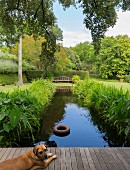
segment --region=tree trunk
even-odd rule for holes
[[[23,84],[22,71],[22,34],[20,31],[19,36],[19,40],[18,53],[18,80],[17,85],[22,85]]]

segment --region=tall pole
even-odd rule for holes
[[[17,85],[22,85],[23,84],[22,71],[22,34],[23,33],[19,32],[19,39],[18,52],[18,80]]]

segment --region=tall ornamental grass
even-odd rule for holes
[[[84,105],[90,108],[94,108],[95,111],[96,109],[96,114],[99,114],[101,118],[102,117],[113,126],[117,126],[116,127],[119,132],[120,133],[124,133],[128,138],[130,135],[130,95],[128,91],[124,93],[122,89],[119,90],[113,87],[109,87],[99,83],[99,82],[96,81],[91,79],[87,79],[83,81],[76,84],[73,91],[78,97],[78,98],[82,100]]]
[[[55,89],[53,85],[49,81],[43,80],[39,80],[34,82],[33,82],[31,87],[27,90],[21,90],[17,89],[11,93],[7,93],[1,92],[0,95],[0,146],[16,146],[22,139],[27,138],[30,140],[34,141],[34,136],[37,130],[39,130],[40,124],[40,113],[44,110],[46,106],[50,101],[55,91]]]

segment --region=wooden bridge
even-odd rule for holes
[[[76,147],[78,148],[48,148],[48,151],[53,153],[57,155],[57,159],[51,162],[51,164],[44,170],[130,170],[130,148],[80,148]],[[30,148],[0,148],[0,162],[10,158],[15,157],[21,154]]]
[[[58,83],[59,82],[70,83],[74,82],[72,80],[72,78],[65,76],[58,76],[60,77],[55,77],[53,80],[53,82]]]
[[[59,92],[70,92],[72,88],[72,86],[56,86],[56,91]]]

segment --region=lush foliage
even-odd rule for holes
[[[14,62],[9,60],[0,60],[0,73],[16,73],[18,71],[18,67],[17,63]]]
[[[56,1],[52,0],[44,1],[45,0],[26,1],[22,0],[22,1],[15,2],[3,0],[0,3],[0,19],[2,35],[6,35],[6,41],[16,38],[16,34],[17,34],[19,30],[23,32],[24,33],[32,35],[32,34],[36,34],[40,35],[41,34],[45,34],[56,35],[54,34],[53,34],[52,25],[53,27],[55,21],[55,17],[53,11],[53,3]],[[98,52],[100,48],[100,42],[102,38],[104,38],[105,33],[109,27],[114,26],[116,22],[117,16],[115,8],[120,8],[123,10],[130,10],[130,5],[129,1],[121,0],[103,0],[105,1],[98,0],[94,1],[88,0],[59,0],[59,1],[63,6],[65,8],[69,7],[71,5],[76,5],[76,3],[80,4],[81,7],[82,5],[83,11],[84,16],[85,14],[84,22],[86,26],[91,32],[92,37],[94,46],[95,47],[95,51]],[[2,41],[4,38],[4,36],[2,36]]]
[[[72,78],[72,80],[74,83],[78,83],[80,81],[80,77],[78,75],[74,75]]]
[[[37,128],[40,126],[39,122],[38,113],[41,106],[39,104],[36,98],[32,96],[32,94],[28,91],[21,91],[17,90],[10,94],[6,93],[0,93],[0,138],[0,145],[8,146],[15,145],[22,139],[22,137],[26,136],[29,138],[33,138],[33,127]]]
[[[1,47],[0,54],[0,73],[14,73],[18,72],[18,57],[16,55],[10,54],[10,53],[6,51],[7,52],[3,52],[3,49],[7,47],[5,45],[2,49]],[[23,71],[27,70],[34,69],[34,66],[33,66],[26,61],[28,60],[23,60]]]
[[[23,39],[22,40],[22,59],[31,65],[36,66],[34,67],[39,68],[41,67],[40,60],[39,56],[40,56],[42,49],[42,42],[45,41],[43,37],[39,37],[39,38],[35,40],[33,36],[31,36],[25,35]],[[18,44],[17,42],[11,50],[11,52],[17,56],[18,56]]]
[[[6,40],[8,41],[8,40],[16,38],[16,34],[17,36],[19,31],[23,32],[21,33],[26,33],[31,35],[35,33],[36,34],[42,34],[42,35],[48,32],[49,34],[49,26],[51,26],[54,24],[55,18],[55,17],[52,10],[52,4],[53,6],[52,0],[44,1],[39,0],[31,1],[19,1],[17,2],[7,1],[4,0],[0,2],[0,22],[3,29],[4,27],[4,32],[6,33],[6,37],[10,37]],[[48,27],[48,31],[47,29]]]
[[[126,82],[130,83],[130,75],[126,75],[124,76],[125,82]]]
[[[71,49],[76,52],[76,53],[79,57],[81,64],[82,71],[83,70],[87,70],[92,71],[94,68],[94,62],[96,58],[94,54],[94,46],[88,42],[87,41],[83,43],[81,43],[72,48]]]
[[[98,52],[100,48],[100,42],[103,37],[104,39],[105,33],[109,27],[113,27],[115,24],[117,19],[116,8],[120,8],[123,10],[130,10],[130,3],[129,1],[121,0],[100,0],[93,1],[91,0],[58,0],[65,6],[63,7],[68,7],[73,4],[74,5],[79,2],[83,9],[83,13],[85,17],[84,19],[84,23],[87,29],[88,28],[91,32],[93,42],[95,49],[95,53],[99,53]]]
[[[107,37],[102,40],[101,47],[99,54],[97,57],[97,63],[101,74],[103,78],[114,77],[114,76],[120,78],[124,78],[124,76],[126,73],[127,75],[130,70],[130,38],[127,37],[129,36],[119,36],[115,37]]]
[[[79,79],[84,79],[89,76],[89,72],[87,71],[74,71],[76,70],[68,71],[54,72],[39,71],[33,70],[28,71],[24,72],[26,73],[27,78],[30,82],[35,79],[36,81],[39,77],[40,78],[52,79],[54,77],[63,76],[67,76],[72,78],[74,75],[77,75],[81,78]]]
[[[130,134],[130,116],[129,118],[130,109],[129,104],[130,106],[130,94],[127,92],[123,92],[123,90],[122,89],[118,90],[117,89],[113,87],[109,87],[102,84],[96,81],[90,79],[86,79],[85,81],[80,82],[76,85],[74,89],[74,93],[79,97],[79,99],[83,100],[84,105],[86,105],[90,107],[95,109],[96,113],[100,115],[100,117],[103,117],[105,121],[109,122],[112,126],[116,126],[118,130],[119,133],[123,133],[128,137]]]
[[[3,86],[5,85],[16,84],[18,80],[18,76],[17,73],[5,73],[7,74],[3,73],[1,74],[0,75],[0,85],[4,85]],[[23,82],[25,83],[29,82],[28,81],[25,74],[23,72]]]
[[[55,91],[55,87],[54,86],[50,81],[42,79],[40,79],[36,81],[33,81],[31,87],[30,86],[29,90],[33,96],[37,98],[39,104],[40,102],[43,108],[44,106],[45,108],[46,104],[47,104],[51,101],[50,100],[52,97]]]
[[[11,93],[0,93],[0,145],[9,146],[17,145],[20,141],[21,140],[26,137],[26,138],[34,140],[34,128],[36,132],[40,126],[40,114],[46,106],[52,97],[54,93],[54,88],[51,83],[43,80],[38,80],[37,82],[33,82],[33,83],[29,90],[22,90],[22,91],[18,89]]]
[[[77,71],[73,70],[71,71],[57,72],[53,74],[57,77],[58,76],[67,76],[72,78],[74,75],[78,75],[80,78],[81,79],[83,80],[84,79],[87,77],[89,77],[89,72],[87,71]]]
[[[53,79],[51,78],[55,75],[54,74],[53,72],[42,71],[38,70],[29,70],[25,72],[27,78],[30,83],[32,80],[36,80],[40,78],[49,79]]]

